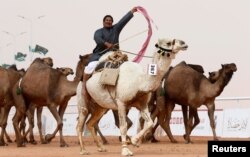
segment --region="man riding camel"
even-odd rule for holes
[[[94,37],[95,43],[96,41],[96,46],[93,51],[87,65],[84,70],[83,77],[83,83],[82,91],[84,98],[85,103],[87,104],[90,99],[90,97],[87,91],[86,87],[86,83],[95,69],[98,63],[99,58],[104,54],[109,51],[111,50],[115,50],[119,49],[119,36],[121,31],[128,22],[132,19],[133,15],[133,13],[137,11],[137,7],[134,7],[115,24],[113,26],[113,16],[109,15],[104,16],[103,21],[103,27],[95,31]]]

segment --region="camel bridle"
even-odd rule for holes
[[[170,56],[169,53],[174,53],[173,48],[174,50],[174,46],[176,42],[176,40],[175,38],[172,42],[172,48],[171,49],[167,49],[162,47],[157,44],[155,44],[155,47],[159,49],[157,52],[163,56],[166,54],[167,54],[168,58]]]

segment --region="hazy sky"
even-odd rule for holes
[[[250,0],[156,0],[152,1],[146,0],[62,0],[0,0],[0,64],[5,63],[13,63],[13,50],[15,49],[28,54],[28,48],[31,34],[33,44],[38,44],[49,49],[49,53],[45,56],[53,57],[55,67],[67,66],[75,70],[79,55],[91,53],[95,45],[93,38],[94,31],[102,26],[102,19],[105,14],[112,14],[115,23],[126,13],[135,6],[141,6],[145,8],[159,29],[157,31],[153,24],[153,35],[146,54],[151,56],[158,38],[175,38],[184,40],[190,46],[187,51],[178,54],[172,65],[175,65],[184,60],[188,63],[203,65],[206,77],[209,71],[213,71],[217,70],[225,63],[236,63],[238,70],[234,75],[230,83],[224,90],[220,97],[241,97],[250,96],[249,88],[250,76],[249,68],[250,52],[250,22],[249,18],[250,12]],[[133,18],[127,25],[122,32],[120,38],[121,41],[137,33],[147,29],[147,23],[144,17],[139,13],[135,13]],[[132,52],[138,52],[146,38],[146,33],[121,43],[121,49]],[[26,20],[19,18],[18,14],[32,20],[33,28],[32,35],[30,32],[30,23]],[[29,55],[25,63],[17,63],[19,68],[28,67],[30,63]],[[140,64],[144,67],[152,60],[145,58]],[[15,37],[8,35],[1,31],[7,31],[15,35]],[[42,19],[37,19],[37,17],[45,15]],[[44,57],[41,55],[36,55],[33,57]],[[18,35],[22,32],[26,32],[24,35]],[[135,56],[130,56],[131,60]],[[13,43],[15,38],[16,44]]]

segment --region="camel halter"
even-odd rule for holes
[[[168,55],[168,53],[166,52],[173,53],[175,52],[173,51],[176,40],[175,38],[172,43],[172,49],[167,49],[162,47],[157,44],[155,46],[156,48],[160,48],[159,49],[157,52],[163,56],[166,54]]]

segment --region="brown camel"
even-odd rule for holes
[[[156,91],[152,93],[152,96],[149,104],[149,108],[153,108],[151,110],[152,115],[151,115],[153,120],[154,119],[157,117],[161,115],[159,114],[166,114],[161,112],[165,106],[165,96],[161,93],[165,90],[161,87],[159,87]],[[149,132],[144,135],[143,143],[145,141],[157,142],[159,141],[155,139],[154,134],[155,131],[159,125],[159,121],[157,121],[157,122],[153,129]],[[200,120],[198,114],[197,108],[192,108],[192,113],[190,109],[189,111],[189,115],[190,113],[194,118],[194,122],[190,130],[190,135],[192,131],[200,122]],[[211,83],[215,83],[220,77],[220,70],[217,70],[219,71],[209,72],[209,76],[208,79]],[[184,122],[186,132],[187,134],[187,126],[188,116],[187,111],[188,113],[188,106],[184,105],[181,105],[182,109]],[[200,73],[205,73],[201,65],[186,64],[195,70]],[[140,124],[142,128],[144,123],[143,121],[140,117]],[[184,134],[183,136],[185,140],[186,138],[186,134]],[[167,77],[166,76],[163,80],[167,79]],[[185,141],[188,143],[191,141]],[[171,142],[175,142],[177,141],[173,141]],[[171,66],[170,71],[172,68]]]
[[[60,136],[60,147],[68,146],[64,140],[62,132],[63,123],[62,119],[68,102],[70,98],[76,94],[76,88],[80,80],[76,79],[73,81],[68,81],[66,77],[62,73],[57,70],[52,68],[46,64],[43,63],[42,59],[38,58],[33,61],[33,62],[27,70],[20,84],[20,87],[16,83],[16,89],[21,87],[22,93],[18,95],[14,90],[13,93],[14,97],[17,108],[15,116],[13,119],[14,127],[16,134],[17,146],[24,146],[24,140],[18,128],[18,125],[22,117],[25,114],[27,107],[24,105],[33,103],[39,106],[47,106],[56,120],[57,122],[57,127],[53,133],[53,134],[46,135],[45,140],[49,142],[53,139],[59,130]],[[57,107],[59,108],[57,112]]]
[[[16,65],[12,65],[7,69],[0,67],[0,104],[1,112],[0,125],[2,128],[0,138],[0,146],[8,145],[6,144],[4,140],[4,134],[6,137],[8,142],[11,142],[11,140],[6,132],[7,121],[9,112],[11,108],[14,104],[14,102],[12,94],[12,90],[15,83],[23,76],[25,72],[24,69],[17,70]]]
[[[153,130],[149,130],[149,132],[145,133],[144,137],[143,137],[141,142],[151,141],[152,142],[158,142],[154,136],[154,133],[159,125],[159,121],[158,121],[160,114],[163,114],[162,111],[165,107],[165,98],[164,94],[163,83],[165,80],[166,76],[164,76],[161,84],[157,89],[156,91],[152,92],[150,100],[148,104],[150,113],[151,113],[151,117],[154,121],[156,118],[156,117],[158,118],[156,122],[156,123],[152,129]],[[187,64],[188,66],[192,68],[198,72],[202,74],[204,73],[204,70],[202,66],[201,65],[191,64]],[[187,121],[187,113],[188,109],[187,106],[183,105],[182,108],[183,115],[185,120]],[[200,120],[199,119],[198,114],[196,111],[195,119],[193,127],[194,127],[199,124]],[[140,122],[140,128],[143,128],[144,124],[144,121],[142,117],[141,116],[139,120]],[[174,67],[170,67],[170,71],[172,68]],[[171,142],[175,142],[177,141],[173,141]],[[216,79],[215,77],[214,79]]]
[[[25,132],[24,136],[25,140],[27,135],[29,132],[29,142],[33,144],[37,144],[37,143],[34,138],[33,130],[34,126],[34,116],[35,108],[37,111],[37,124],[39,132],[40,138],[41,143],[43,144],[47,144],[47,142],[44,138],[42,134],[42,119],[41,121],[43,106],[41,106],[34,104],[30,104],[27,113],[27,115],[31,117],[27,118],[29,119],[29,129]],[[63,76],[67,77],[69,75],[73,75],[74,73],[72,69],[67,67],[63,67],[59,68],[56,68],[56,70],[57,70],[63,74]],[[24,130],[26,129],[24,128],[23,128]],[[25,118],[24,119],[25,121]]]
[[[213,83],[207,78],[202,74],[194,70],[188,66],[185,62],[181,62],[180,64],[176,65],[173,69],[168,72],[164,85],[166,100],[165,98],[166,104],[164,114],[159,115],[159,122],[161,126],[167,134],[172,142],[177,141],[173,137],[170,128],[169,124],[171,117],[171,113],[173,110],[176,103],[184,106],[184,105],[189,107],[189,117],[187,121],[186,128],[186,142],[189,143],[190,141],[190,134],[193,128],[193,119],[197,112],[197,108],[204,104],[208,109],[208,113],[210,121],[210,125],[212,129],[214,140],[218,140],[215,130],[214,114],[215,108],[215,104],[214,102],[216,97],[219,96],[231,79],[233,74],[237,69],[236,65],[234,63],[228,64],[223,64],[221,69],[219,70],[219,74],[216,81]]]

